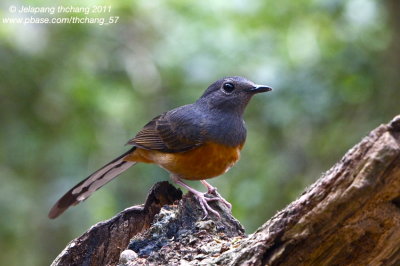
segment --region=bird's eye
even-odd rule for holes
[[[227,83],[223,84],[223,90],[227,93],[231,93],[235,88],[233,84],[231,83]]]

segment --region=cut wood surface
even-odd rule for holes
[[[231,216],[229,209],[216,202],[212,205],[221,215],[221,220],[213,216],[204,219],[200,206],[190,193],[180,199],[180,193],[165,183],[162,190],[154,189],[161,184],[155,186],[146,202],[146,206],[152,206],[150,198],[153,197],[153,208],[135,207],[126,210],[109,220],[95,225],[82,236],[72,241],[53,263],[53,265],[183,265],[388,265],[400,265],[400,116],[396,116],[389,124],[380,126],[374,130],[358,144],[347,152],[343,158],[312,185],[296,200],[269,220],[254,233],[249,236],[244,235],[242,226]]]

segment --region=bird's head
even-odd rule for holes
[[[233,76],[231,77],[226,77],[215,82],[208,87],[204,93],[197,102],[201,104],[206,104],[208,109],[216,109],[229,112],[235,113],[242,114],[244,110],[252,96],[258,93],[267,92],[273,90],[268,86],[262,85],[258,85],[251,81],[239,76]]]

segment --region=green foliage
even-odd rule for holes
[[[211,181],[233,205],[233,213],[251,233],[268,218],[295,198],[324,171],[332,165],[368,131],[399,113],[399,76],[386,74],[385,69],[399,68],[399,60],[385,60],[399,55],[393,54],[391,42],[395,33],[388,25],[388,15],[384,2],[371,0],[331,1],[243,1],[185,1],[181,0],[157,1],[94,1],[92,5],[112,5],[111,15],[120,17],[118,23],[106,26],[91,24],[0,24],[0,160],[0,231],[2,255],[0,265],[47,265],[71,239],[78,236],[94,223],[108,218],[128,206],[143,203],[150,185],[169,177],[164,171],[150,165],[135,166],[84,203],[72,209],[55,221],[47,220],[47,213],[52,204],[68,189],[92,172],[126,150],[123,145],[150,119],[163,111],[196,100],[210,83],[223,76],[242,75],[258,83],[271,85],[275,91],[254,98],[245,115],[248,129],[248,139],[240,161],[228,174]],[[9,1],[0,5],[0,18],[18,16],[8,12],[9,5],[55,6],[53,1],[25,1],[15,3]],[[78,6],[90,5],[76,1],[58,4]],[[89,14],[89,17],[110,16]],[[196,182],[190,184],[202,189]]]

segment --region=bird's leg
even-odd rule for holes
[[[217,190],[217,188],[212,186],[212,185],[207,182],[204,180],[200,180],[203,185],[207,188],[209,194],[214,194]]]
[[[232,205],[226,200],[217,192],[217,188],[212,186],[212,185],[205,181],[206,180],[201,180],[201,182],[207,189],[209,194],[213,194],[217,195],[219,201],[220,201],[224,204],[230,209],[232,209]]]
[[[216,201],[221,199],[216,197],[214,198],[210,198],[206,197],[203,193],[196,190],[184,183],[179,176],[175,175],[171,175],[171,178],[173,182],[184,187],[194,194],[197,199],[198,199],[201,206],[205,214],[206,215],[202,218],[205,219],[208,215],[208,211],[209,211],[214,214],[220,218],[220,214],[209,206],[208,202],[211,201]]]

